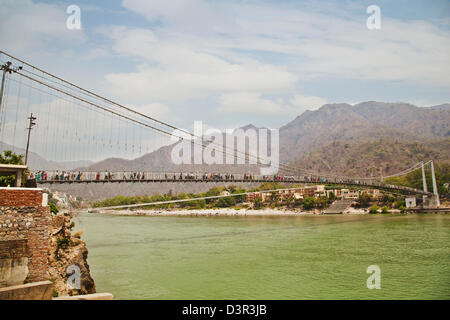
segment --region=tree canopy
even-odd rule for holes
[[[23,159],[24,155],[18,155],[13,152],[9,150],[7,150],[2,153],[0,153],[0,164],[13,164],[22,165],[24,164]],[[13,185],[15,180],[15,175],[10,175],[6,176],[0,176],[0,186],[5,187],[9,185]]]
[[[9,150],[3,151],[3,155],[1,152],[0,154],[0,164],[12,164],[23,165],[23,155],[18,155],[13,152]]]

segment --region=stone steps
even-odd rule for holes
[[[324,211],[324,214],[341,214],[347,209],[348,209],[354,200],[352,199],[343,199],[341,200],[337,200],[332,203],[331,206]]]

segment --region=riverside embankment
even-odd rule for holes
[[[280,209],[264,208],[259,210],[249,209],[216,208],[210,209],[164,209],[128,210],[124,209],[120,210],[106,210],[99,208],[89,211],[93,213],[115,215],[138,216],[294,216],[317,215],[321,215],[324,210],[313,210],[307,211],[291,209]],[[369,211],[366,209],[354,209],[352,208],[345,213],[348,214],[365,214]]]

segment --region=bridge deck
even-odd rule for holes
[[[399,186],[384,184],[378,182],[370,183],[359,182],[325,181],[320,181],[300,180],[296,179],[292,180],[278,180],[256,179],[178,179],[153,178],[149,179],[98,179],[66,180],[40,180],[36,182],[39,184],[74,184],[93,183],[97,184],[114,183],[261,183],[268,182],[275,183],[273,182],[295,184],[320,184],[337,185],[354,186],[366,188],[372,188],[390,190],[394,190],[411,194],[430,194],[417,189]]]

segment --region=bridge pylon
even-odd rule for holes
[[[432,194],[424,195],[423,198],[423,207],[426,208],[438,208],[440,205],[440,201],[435,174],[433,159],[432,161],[431,159],[430,164],[432,183],[433,192]],[[426,179],[424,167],[424,163],[422,161],[422,175],[424,192],[428,192]]]

